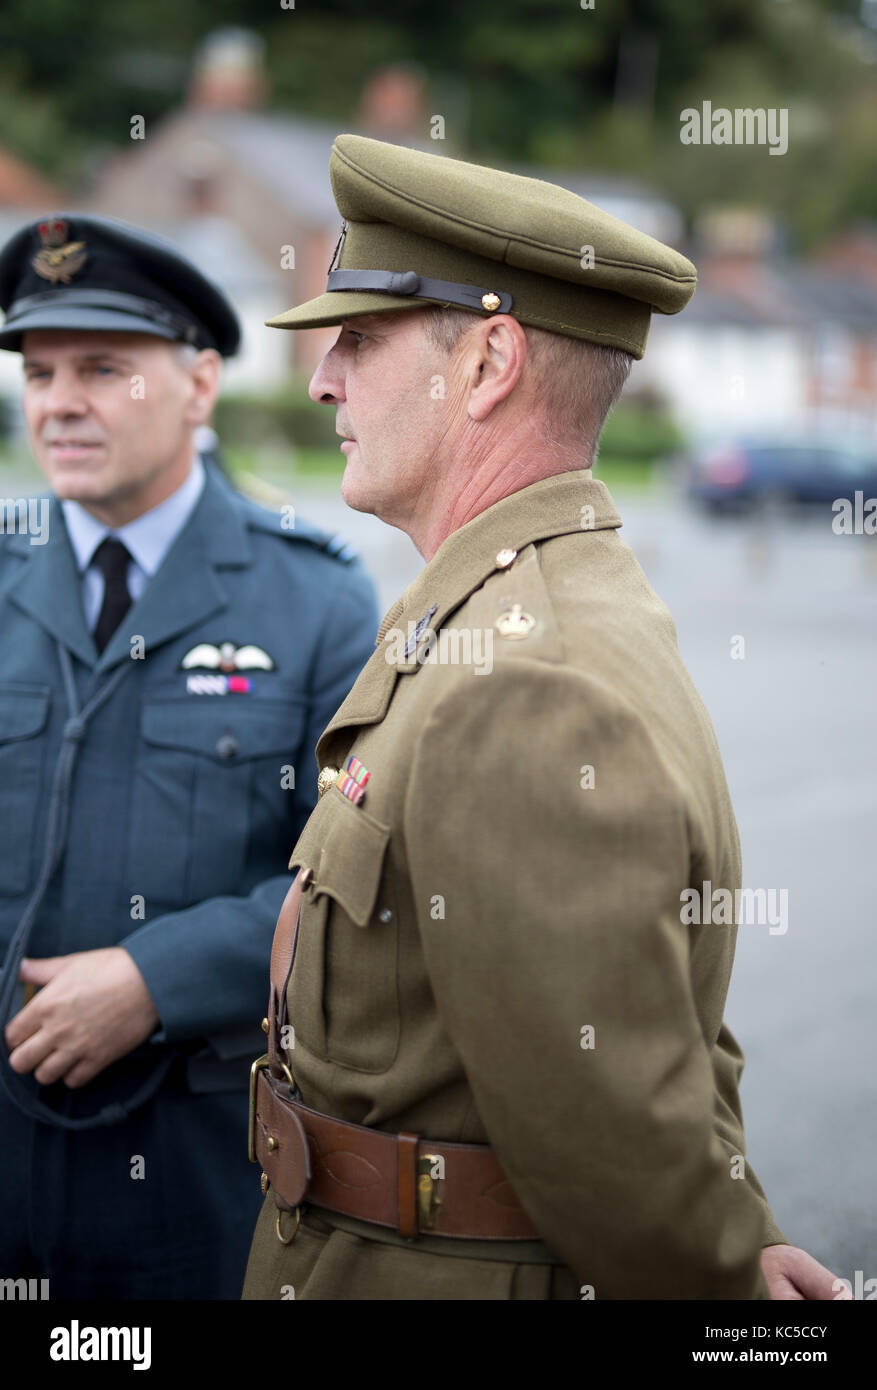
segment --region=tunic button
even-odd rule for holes
[[[232,735],[227,733],[221,736],[216,745],[216,750],[220,757],[227,760],[233,758],[239,750],[239,745],[236,739]]]
[[[509,568],[517,557],[517,551],[512,548],[504,548],[497,553],[495,563],[497,568],[501,569],[505,569]]]
[[[321,770],[318,776],[318,796],[322,797],[332,784],[337,780],[339,773],[338,769],[327,766]]]
[[[309,885],[313,880],[314,876],[312,868],[306,867],[301,870],[299,877],[299,882],[302,888],[303,889],[309,886]]]
[[[378,919],[383,923],[389,923],[392,919],[392,911],[388,908],[382,908],[378,914]]]

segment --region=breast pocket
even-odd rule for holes
[[[0,896],[15,896],[25,893],[32,880],[31,866],[35,840],[37,810],[41,804],[47,810],[43,795],[45,739],[41,737],[46,727],[50,703],[50,687],[23,685],[2,685],[0,689],[0,857]]]
[[[295,1041],[320,1057],[363,1072],[385,1071],[395,1059],[399,1041],[397,908],[386,863],[390,831],[332,787],[317,806],[293,852],[289,868],[309,868],[315,876],[303,893],[295,962],[288,995],[289,1017],[295,1031]]]
[[[282,871],[291,791],[284,786],[301,737],[304,716],[302,707],[282,702],[187,697],[145,700],[141,711],[139,752],[134,783],[128,873],[130,893],[144,895],[147,905],[183,906],[218,894],[241,894],[248,853],[265,856],[265,876]]]

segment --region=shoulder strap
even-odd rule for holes
[[[277,923],[271,951],[270,978],[268,1051],[271,1074],[279,1081],[284,1078],[284,1049],[281,1044],[283,1028],[287,1020],[287,991],[296,952],[302,890],[299,873],[295,877],[282,906]]]

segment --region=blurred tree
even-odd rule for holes
[[[75,187],[98,157],[128,144],[131,115],[143,115],[148,125],[181,104],[195,49],[208,33],[224,25],[246,25],[265,39],[272,107],[352,124],[364,82],[375,69],[389,63],[413,62],[425,73],[433,112],[447,117],[446,152],[502,161],[537,162],[649,176],[690,214],[711,198],[756,201],[786,217],[800,243],[811,241],[852,217],[875,216],[875,73],[877,31],[863,22],[862,0],[594,0],[593,10],[571,0],[406,0],[404,7],[375,0],[364,10],[359,0],[298,0],[297,8],[251,7],[239,0],[43,0],[6,0],[0,16],[0,116],[5,145],[47,174]],[[771,158],[764,147],[683,147],[679,142],[680,111],[707,98],[716,106],[790,107],[789,154]]]

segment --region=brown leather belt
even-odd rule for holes
[[[516,1196],[490,1146],[428,1140],[410,1132],[394,1133],[343,1121],[311,1109],[292,1097],[294,1081],[280,1045],[286,1020],[286,994],[294,960],[302,888],[300,872],[289,891],[278,920],[271,957],[271,987],[268,1018],[269,1052],[252,1065],[250,1093],[250,1159],[260,1163],[278,1209],[277,1236],[281,1211],[297,1211],[303,1202],[395,1230],[411,1240],[421,1233],[466,1239],[537,1240],[541,1238]]]

